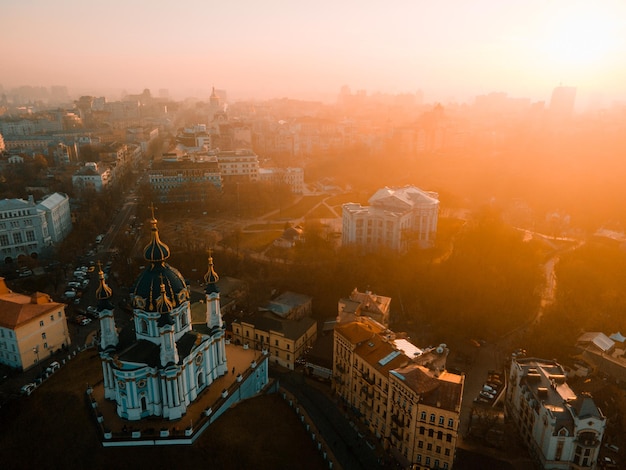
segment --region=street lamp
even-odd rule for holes
[[[41,367],[39,355],[39,347],[37,344],[33,349],[33,351],[36,355],[36,361],[39,366],[39,371],[41,375],[41,371],[42,373]]]

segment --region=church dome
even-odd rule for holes
[[[158,238],[157,220],[153,217],[151,221],[151,240],[144,250],[144,259],[150,263],[137,279],[134,291],[133,303],[135,308],[151,312],[157,312],[161,304],[159,299],[164,293],[174,308],[188,300],[189,295],[185,280],[180,272],[165,262],[170,254],[169,247]]]

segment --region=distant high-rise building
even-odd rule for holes
[[[563,118],[569,117],[573,114],[574,110],[577,89],[576,87],[558,86],[553,90],[549,106],[549,110],[552,115]]]

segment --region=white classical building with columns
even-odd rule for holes
[[[437,230],[439,206],[438,194],[433,192],[426,192],[414,186],[407,186],[399,188],[392,188],[386,187],[377,191],[369,200],[369,206],[363,206],[359,203],[347,203],[342,206],[342,245],[354,245],[370,250],[384,247],[399,252],[404,252],[414,244],[422,248],[428,248],[433,246]]]

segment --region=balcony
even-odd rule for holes
[[[397,428],[392,427],[390,431],[391,435],[400,441],[403,441],[403,435],[402,431]]]
[[[392,422],[401,427],[405,427],[405,423],[404,418],[402,418],[399,416],[395,414],[394,413],[391,417]]]
[[[375,378],[371,377],[371,379],[369,375],[367,372],[363,371],[362,373],[362,377],[365,381],[371,385],[374,385],[375,383]]]

